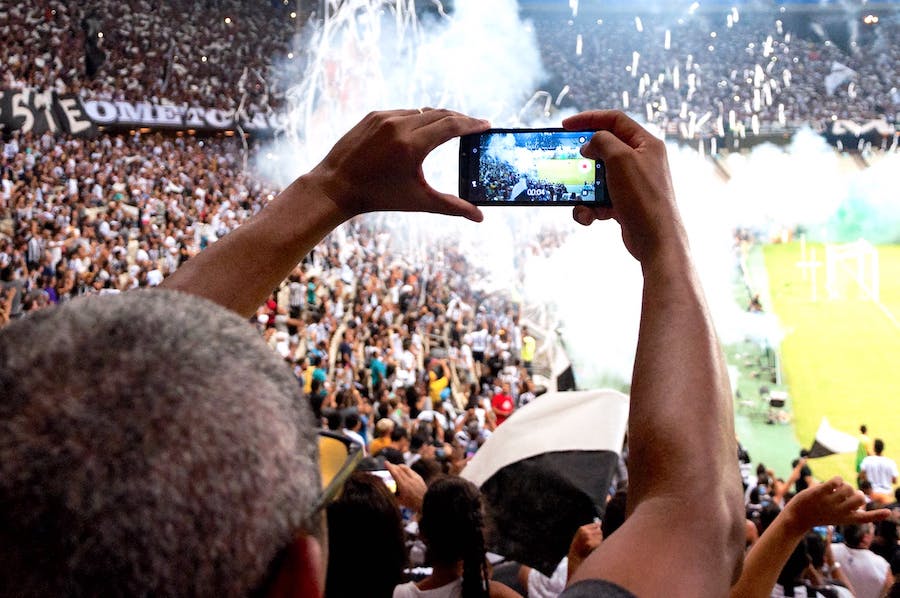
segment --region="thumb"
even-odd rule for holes
[[[573,219],[580,224],[584,226],[588,226],[595,220],[607,220],[612,218],[613,212],[611,208],[604,207],[598,208],[594,208],[583,205],[578,205],[573,208]]]
[[[858,511],[854,512],[855,517],[854,518],[856,523],[872,523],[888,519],[891,515],[891,511],[888,509],[877,509],[879,510],[865,511]]]
[[[483,214],[480,209],[471,203],[451,194],[440,193],[435,190],[434,194],[438,207],[436,211],[444,214],[463,217],[474,222],[482,222],[484,218]]]
[[[584,226],[588,226],[594,221],[595,217],[591,209],[580,205],[573,208],[573,219],[580,224]]]
[[[597,160],[602,160],[606,162],[613,160],[633,151],[632,148],[609,131],[597,131],[591,138],[581,149],[581,153],[585,157]]]

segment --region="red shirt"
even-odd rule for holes
[[[509,395],[501,392],[493,396],[491,403],[493,411],[495,412],[498,425],[504,422],[512,413],[514,409],[514,403],[512,397]]]

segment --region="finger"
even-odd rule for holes
[[[403,478],[403,471],[400,466],[394,464],[388,461],[385,461],[385,466],[387,470],[391,473],[392,477],[394,477],[395,481],[399,478]]]
[[[461,113],[444,108],[436,109],[429,107],[424,107],[416,110],[418,115],[413,122],[414,122],[416,129],[420,128],[449,116],[459,116],[469,118],[469,117]]]
[[[840,488],[844,484],[843,480],[840,476],[836,476],[821,484],[820,486],[823,491],[832,492]]]
[[[419,117],[431,119],[434,113],[443,113],[415,130],[416,135],[414,142],[423,155],[428,153],[438,146],[455,137],[483,132],[490,127],[490,123],[485,120],[470,117],[449,111],[442,111],[436,110],[427,112]]]
[[[853,491],[851,487],[851,493],[845,497],[842,492],[839,496],[840,502],[836,505],[836,509],[850,512],[858,510],[866,504],[866,499],[864,494],[860,491]]]
[[[573,208],[573,219],[580,224],[584,226],[588,226],[595,220],[607,220],[612,218],[613,213],[611,208],[594,208],[584,205],[578,205]]]
[[[862,493],[856,490],[848,484],[842,484],[834,490],[834,493],[840,496],[845,499],[852,497],[856,494],[862,495]]]
[[[867,511],[855,511],[852,515],[853,523],[872,523],[888,519],[891,515],[891,511],[888,509],[877,509],[879,510]]]
[[[426,211],[454,216],[461,216],[474,222],[482,222],[484,218],[483,214],[479,208],[469,202],[462,199],[451,194],[443,194],[433,190],[435,198],[435,205],[423,207]]]
[[[615,110],[599,110],[579,113],[563,120],[562,124],[565,129],[572,130],[587,129],[609,131],[633,148],[637,147],[651,136],[641,125],[629,117],[623,112]]]
[[[384,110],[375,114],[382,114],[387,117],[398,116],[415,116],[418,114],[423,114],[425,110],[431,110],[431,108],[400,108],[396,110]]]
[[[583,206],[575,206],[573,209],[573,219],[580,224],[584,226],[588,226],[595,220],[595,216],[592,210]]]

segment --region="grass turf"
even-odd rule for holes
[[[865,300],[855,283],[841,285],[843,297],[829,300],[825,289],[824,246],[808,244],[807,250],[816,248],[816,259],[824,264],[817,272],[817,302],[811,301],[811,276],[805,280],[797,264],[802,257],[799,243],[768,245],[763,249],[768,273],[772,305],[786,334],[781,349],[784,377],[792,399],[796,436],[801,446],[810,447],[822,417],[827,417],[833,428],[856,435],[860,424],[868,424],[870,437],[885,439],[885,454],[900,462],[900,411],[897,400],[900,395],[900,329],[871,301]],[[878,248],[880,264],[881,304],[900,320],[900,246],[883,246]],[[854,454],[843,454],[815,460],[810,464],[816,477],[823,480],[837,474],[855,481]]]

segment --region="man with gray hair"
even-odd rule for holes
[[[243,318],[204,299],[178,291],[147,290],[77,300],[12,323],[0,335],[0,492],[0,568],[4,577],[2,595],[193,595],[240,596],[259,586],[279,550],[300,534],[319,537],[320,515],[311,511],[319,490],[316,437],[310,412],[298,397],[298,385],[290,371]]]
[[[836,566],[842,567],[852,587],[857,598],[879,598],[886,595],[894,580],[888,562],[880,556],[869,550],[874,534],[874,526],[871,522],[842,526],[841,530],[844,537],[844,543],[832,543],[831,547]]]

